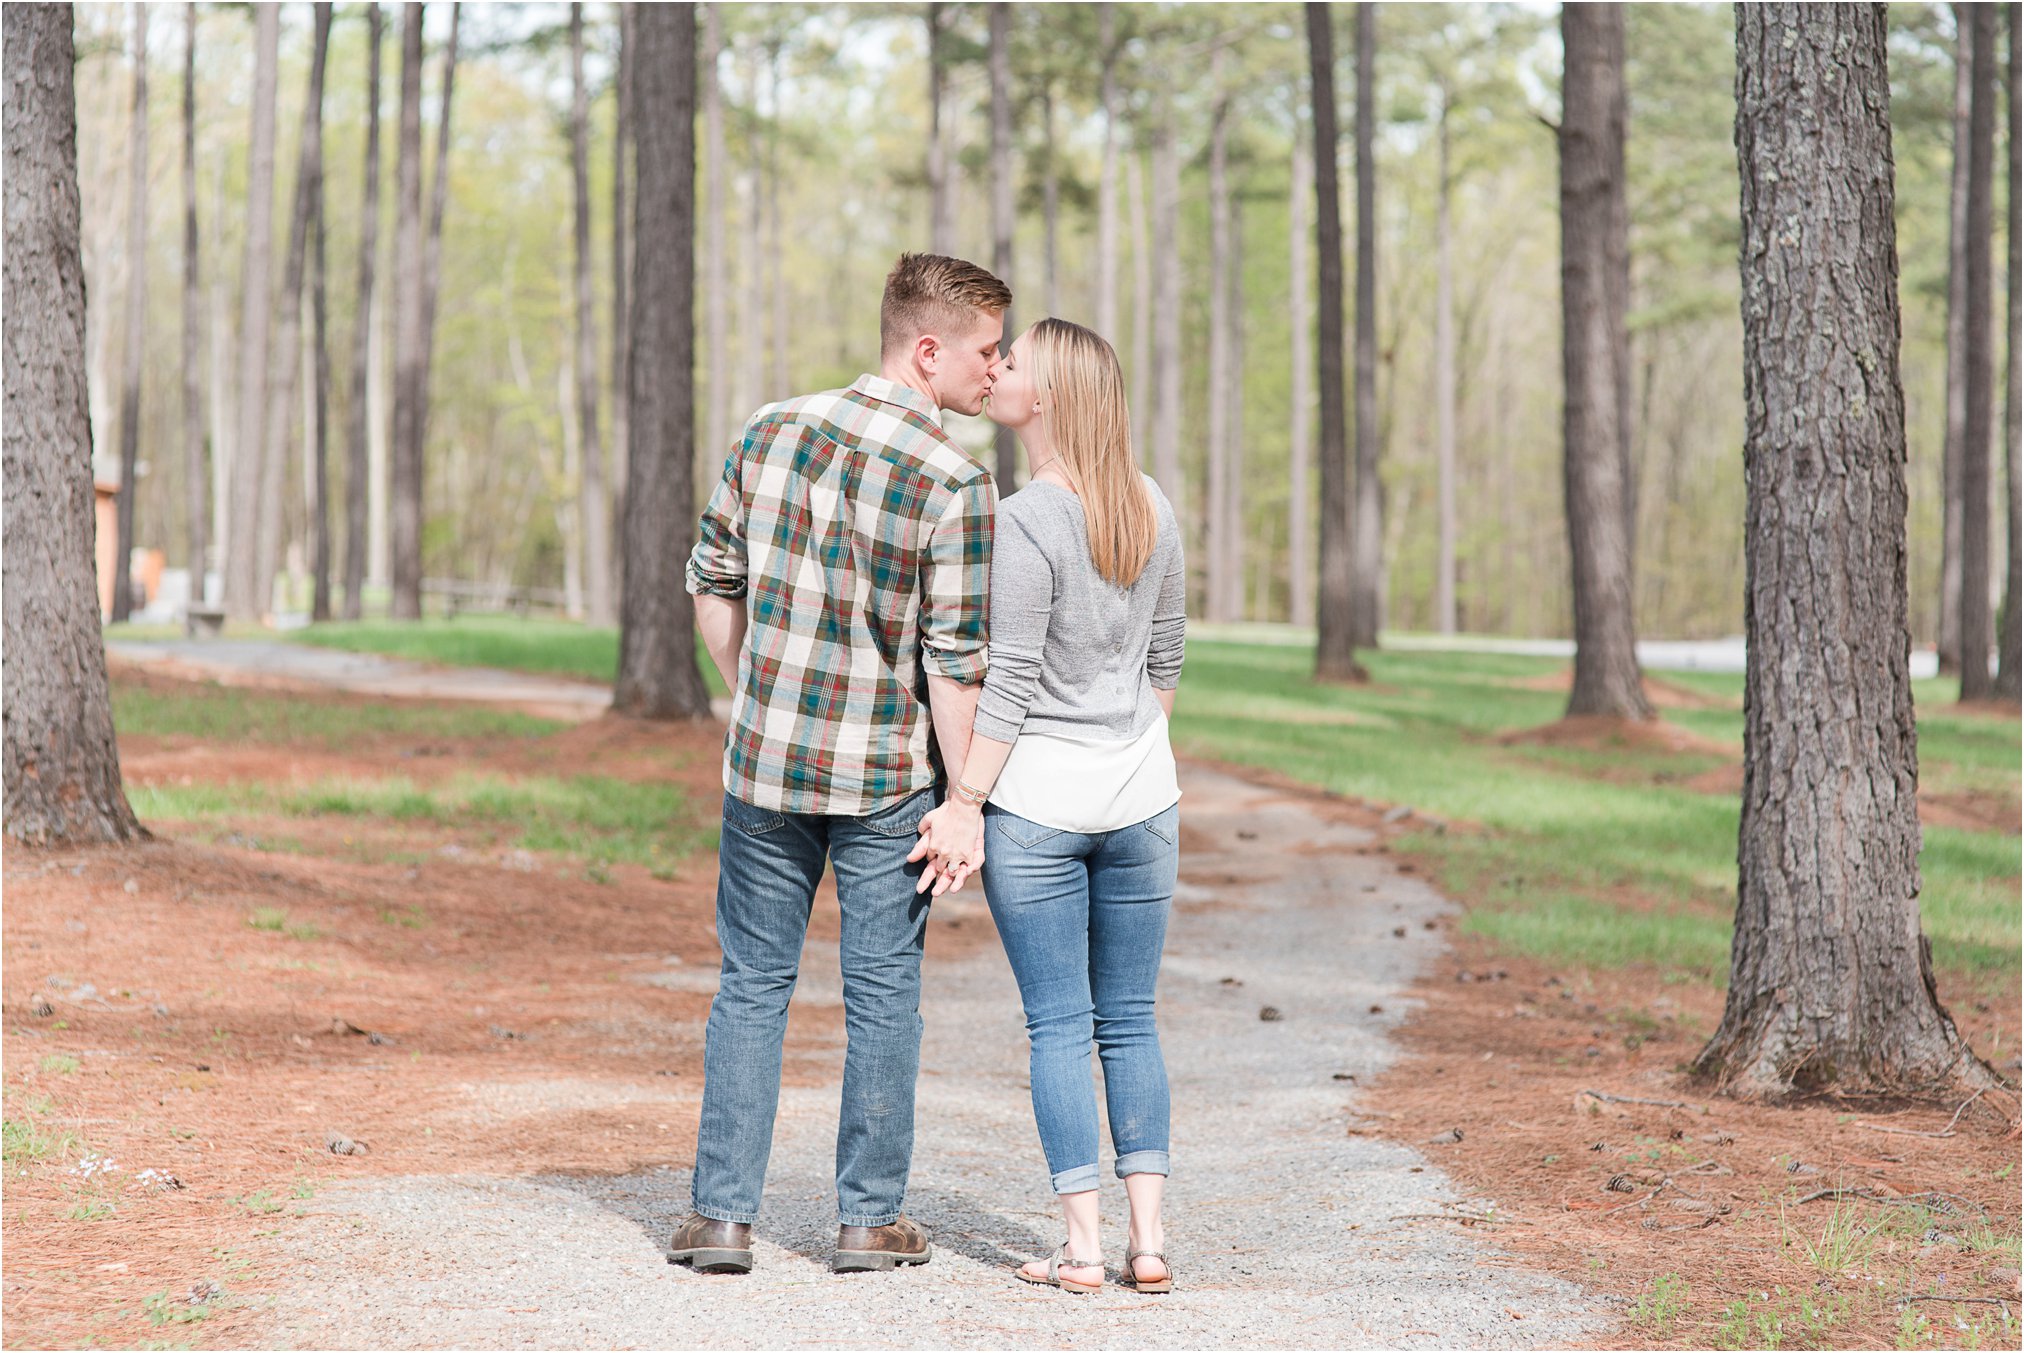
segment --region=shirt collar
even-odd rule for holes
[[[852,390],[882,402],[897,405],[910,410],[930,420],[938,428],[943,428],[943,411],[925,396],[909,387],[873,374],[862,374],[851,386]]]

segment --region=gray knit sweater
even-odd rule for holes
[[[975,718],[975,731],[993,739],[1012,743],[1022,730],[1096,740],[1129,740],[1141,734],[1160,713],[1153,691],[1176,688],[1183,660],[1185,629],[1185,563],[1180,533],[1170,504],[1150,477],[1144,478],[1159,516],[1157,543],[1141,576],[1127,589],[1103,579],[1091,559],[1082,502],[1073,491],[1039,480],[999,501],[990,581],[988,669]]]

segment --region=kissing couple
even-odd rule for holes
[[[1025,1007],[1034,1116],[1067,1236],[1053,1256],[1017,1268],[1017,1279],[1087,1294],[1105,1283],[1098,1201],[1100,1134],[1089,1050],[1101,1057],[1114,1162],[1131,1204],[1122,1278],[1142,1293],[1172,1291],[1160,1213],[1169,1160],[1169,1090],[1154,1019],[1155,986],[1178,867],[1178,783],[1167,730],[1184,653],[1185,566],[1173,508],[1135,464],[1121,365],[1105,337],[1056,317],[1036,322],[1000,353],[1011,290],[988,270],[952,257],[906,253],[887,276],[880,313],[880,368],[843,389],[772,403],[751,416],[704,511],[686,575],[700,633],[733,698],[725,755],[717,926],[724,959],[708,1022],[691,1214],[675,1231],[669,1258],[708,1273],[748,1272],[779,1096],[784,1031],[815,891],[828,862],[836,872],[847,1043],[836,1150],[837,1272],[929,1263],[929,1235],[903,1211],[913,1146],[924,934],[930,903],[978,874]],[[944,410],[975,417],[988,403],[991,419],[1019,436],[1032,469],[1028,485],[1000,500],[991,477],[943,429]]]

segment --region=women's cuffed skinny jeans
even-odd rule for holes
[[[1034,1114],[1055,1193],[1077,1193],[1098,1187],[1100,1143],[1095,1091],[1088,1061],[1093,1043],[1101,1062],[1116,1174],[1169,1173],[1169,1088],[1154,1019],[1155,989],[1178,867],[1178,804],[1141,823],[1104,833],[1082,834],[1050,828],[997,808],[986,807],[986,849],[982,877],[989,905],[1021,993],[1031,1045],[1030,1078]]]

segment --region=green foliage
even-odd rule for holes
[[[40,1059],[40,1068],[43,1072],[64,1075],[75,1075],[81,1068],[81,1063],[76,1057],[66,1054],[47,1054]]]
[[[1689,1284],[1677,1274],[1669,1273],[1654,1278],[1648,1290],[1640,1296],[1631,1309],[1631,1321],[1659,1336],[1667,1334],[1675,1321],[1687,1306],[1690,1293]]]
[[[8,1111],[0,1120],[0,1160],[24,1173],[28,1165],[45,1160],[67,1160],[72,1154],[84,1151],[84,1138],[73,1129],[56,1126],[47,1121],[52,1111],[52,1102],[46,1095],[26,1099],[19,1090],[7,1091]]]

